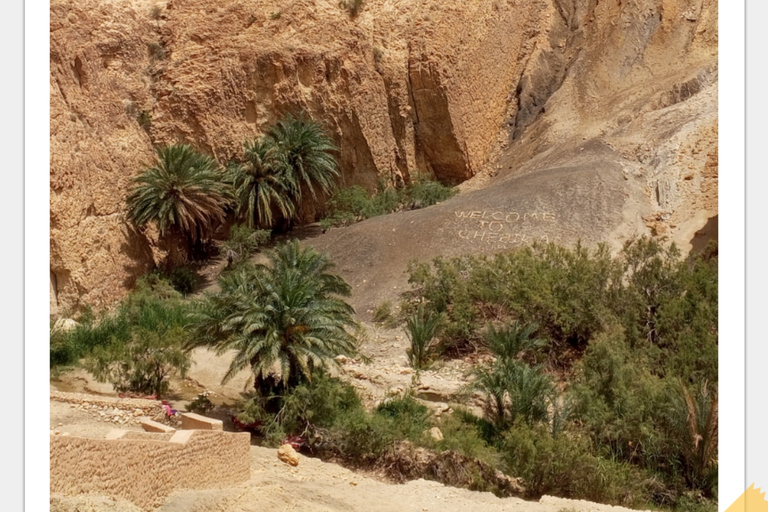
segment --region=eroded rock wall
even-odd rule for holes
[[[156,239],[149,233],[136,232],[124,221],[124,201],[133,175],[152,157],[152,145],[188,142],[226,162],[240,153],[243,141],[257,136],[284,113],[302,111],[323,122],[338,143],[343,185],[360,184],[372,190],[378,181],[407,182],[416,170],[428,172],[447,183],[460,183],[481,169],[507,112],[510,90],[522,71],[539,26],[545,22],[543,2],[487,0],[461,5],[434,0],[422,2],[371,0],[354,20],[334,1],[301,0],[288,4],[272,0],[250,1],[171,0],[165,3],[94,0],[79,2],[55,0],[51,8],[51,97],[52,119],[51,189],[52,307],[64,314],[85,303],[101,308],[119,298],[157,259]],[[311,220],[318,213],[309,208],[305,220]]]
[[[286,112],[304,111],[327,127],[338,146],[343,185],[359,184],[373,189],[378,181],[407,182],[418,169],[450,184],[470,179],[472,189],[548,169],[579,164],[627,181],[626,201],[614,213],[613,241],[655,230],[685,242],[717,213],[717,3],[712,0],[608,0],[486,0],[458,3],[441,0],[368,0],[354,19],[334,0],[279,2],[272,0],[172,0],[156,3],[149,0],[53,0],[51,7],[51,309],[65,314],[86,303],[101,308],[119,299],[162,255],[152,230],[138,232],[125,222],[125,199],[132,178],[152,156],[152,146],[185,141],[225,162],[239,155],[244,140],[256,137]],[[610,163],[602,150],[593,162],[581,157],[589,141],[612,149]],[[304,221],[314,220],[320,212],[305,207]]]

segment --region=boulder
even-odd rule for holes
[[[284,444],[278,449],[277,453],[278,459],[292,466],[297,466],[299,463],[299,458],[298,454],[293,447],[289,444]]]

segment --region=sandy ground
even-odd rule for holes
[[[157,508],[156,512],[237,512],[288,511],[325,512],[359,511],[382,512],[437,512],[481,511],[558,512],[566,508],[578,512],[622,512],[629,509],[545,496],[537,503],[514,498],[498,498],[492,494],[448,487],[432,481],[419,480],[401,484],[390,484],[349,470],[337,465],[302,456],[297,467],[288,466],[277,459],[276,450],[254,446],[251,449],[251,479],[238,486],[220,489],[178,491],[170,495],[164,504]],[[132,512],[141,510],[129,502],[96,495],[65,496],[54,493],[51,497],[51,511],[56,512],[95,512],[118,511]],[[79,435],[95,435],[104,431],[101,425],[87,425],[88,416],[69,413],[67,405],[51,403],[52,422],[66,422],[60,430]]]
[[[176,491],[156,510],[170,512],[212,512],[303,511],[311,512],[362,511],[379,512],[412,511],[417,512],[438,511],[442,512],[481,511],[559,512],[565,508],[580,512],[622,511],[626,509],[544,496],[539,502],[530,502],[515,498],[498,498],[491,494],[449,487],[436,482],[419,480],[401,484],[388,483],[373,475],[358,473],[334,464],[302,456],[298,467],[288,466],[277,459],[275,449],[251,446],[251,479],[241,485],[222,489]],[[357,387],[369,407],[387,395],[411,388],[424,403],[438,410],[457,404],[453,399],[467,386],[466,372],[469,362],[456,361],[422,372],[417,383],[406,361],[405,348],[408,342],[401,328],[389,329],[366,322],[361,351],[372,360],[368,363],[350,358],[343,362],[339,374]],[[219,356],[205,349],[197,349],[193,355],[195,363],[186,379],[174,381],[171,396],[187,398],[203,389],[214,390],[214,403],[231,403],[239,398],[249,378],[246,371],[225,385],[220,382],[230,360],[230,355]],[[51,400],[50,405],[50,428],[62,435],[102,438],[116,426],[65,403]],[[99,495],[67,496],[52,494],[50,510],[62,512],[139,512],[139,508],[128,502]],[[51,382],[54,388],[103,395],[114,395],[108,385],[97,383],[84,371],[76,369]],[[183,411],[187,400],[180,398],[170,402]],[[140,430],[137,425],[120,425],[121,429]]]
[[[414,371],[408,364],[406,353],[409,341],[402,327],[392,329],[370,322],[362,322],[358,336],[361,354],[369,359],[342,356],[334,373],[354,385],[358,390],[365,404],[372,407],[388,395],[404,393],[410,390],[427,405],[434,408],[445,408],[447,404],[460,404],[475,407],[480,405],[468,390],[471,361],[453,360],[440,362],[416,375]],[[204,348],[199,348],[192,351],[193,363],[185,379],[173,379],[168,399],[175,408],[184,410],[188,402],[204,390],[212,391],[211,401],[217,405],[234,405],[251,387],[249,371],[242,371],[227,383],[222,384],[222,379],[232,358],[232,353],[219,354]],[[109,395],[115,395],[109,384],[96,382],[89,373],[81,369],[77,369],[52,380],[52,386],[62,391]]]
[[[444,486],[436,482],[419,480],[401,484],[387,483],[376,475],[355,472],[337,465],[302,456],[298,467],[288,466],[277,459],[276,450],[251,446],[251,479],[238,486],[221,489],[176,491],[156,511],[211,512],[301,511],[314,512],[359,511],[384,512],[404,511],[425,512],[493,511],[558,512],[564,509],[580,512],[626,510],[617,507],[545,497],[538,502],[530,502],[515,498],[500,499],[493,495]],[[456,360],[442,363],[415,376],[404,354],[409,341],[401,327],[390,329],[378,324],[362,323],[360,350],[370,361],[341,356],[338,375],[355,386],[366,404],[371,407],[387,396],[412,390],[420,401],[440,413],[458,405],[476,408],[480,404],[467,389],[469,382],[467,374],[472,362]],[[173,407],[184,411],[189,400],[202,390],[214,391],[211,400],[218,405],[233,405],[249,386],[249,372],[242,372],[225,385],[220,383],[231,359],[231,354],[218,355],[206,349],[196,349],[193,353],[194,363],[186,378],[173,380],[169,398]],[[50,428],[62,435],[102,438],[117,425],[68,404],[51,400],[50,405]],[[98,495],[65,496],[54,494],[51,498],[51,510],[63,512],[100,512],[115,511],[136,512],[140,510],[131,503]],[[109,385],[98,383],[84,370],[76,370],[52,379],[52,388],[98,395],[115,395]],[[226,407],[221,407],[214,416],[227,420]],[[140,430],[139,425],[119,425],[121,429]]]

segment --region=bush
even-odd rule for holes
[[[278,396],[266,397],[258,394],[247,402],[237,418],[244,423],[260,423],[259,432],[270,445],[279,445],[286,436],[300,436],[311,452],[338,457],[351,462],[361,462],[374,460],[397,441],[404,439],[418,439],[428,427],[428,410],[408,396],[391,400],[371,413],[366,412],[354,388],[346,383],[319,371],[312,381],[301,384]]]
[[[494,445],[508,431],[548,431],[549,440],[530,441],[552,455],[550,465],[584,463],[605,481],[603,493],[593,481],[564,475],[563,482],[574,480],[561,492],[589,499],[601,496],[616,502],[628,502],[635,498],[621,495],[607,468],[619,476],[629,471],[655,483],[631,492],[662,506],[672,506],[686,493],[695,492],[706,501],[717,494],[716,387],[704,390],[703,383],[717,380],[717,250],[710,250],[681,261],[678,249],[652,240],[639,239],[626,244],[619,256],[612,256],[605,246],[590,250],[578,245],[574,249],[542,244],[489,257],[435,258],[431,263],[412,263],[408,270],[415,289],[403,306],[403,312],[412,312],[418,303],[445,317],[440,341],[448,354],[488,347],[498,358],[495,364],[478,369],[476,382],[486,396],[488,422],[477,426],[484,440]],[[570,381],[563,396],[547,395],[546,376],[524,363],[542,363]],[[568,442],[559,440],[576,436],[581,447],[576,455],[565,453]],[[523,349],[534,331],[521,335],[522,326],[538,324],[534,345]],[[518,400],[523,405],[516,409],[513,394],[537,398]],[[581,425],[577,436],[573,431],[574,421]],[[519,322],[515,328],[505,327],[512,320]],[[528,421],[514,421],[518,413]],[[540,486],[556,489],[555,483]]]
[[[377,323],[382,323],[388,326],[394,323],[394,319],[392,313],[392,303],[389,301],[385,301],[378,306],[374,311],[373,316],[373,321]]]
[[[348,11],[349,15],[353,18],[357,16],[363,5],[363,0],[342,0],[338,3],[340,7]]]
[[[466,457],[479,460],[493,467],[500,467],[500,454],[495,448],[487,442],[483,435],[482,420],[468,411],[459,409],[452,414],[445,414],[441,416],[438,426],[443,434],[443,440],[438,441],[427,435],[421,444],[440,452],[450,450],[456,451]]]
[[[592,447],[588,438],[581,434],[571,432],[556,438],[552,437],[544,425],[532,426],[521,423],[516,425],[505,434],[503,444],[503,456],[506,469],[509,473],[522,478],[530,498],[538,498],[545,494],[629,506],[642,506],[651,500],[646,485],[647,477],[627,464],[600,458],[592,454]]]
[[[432,309],[447,315],[443,339],[446,344],[476,347],[483,327],[487,322],[514,318],[525,324],[539,324],[539,336],[548,339],[548,356],[551,363],[566,366],[585,349],[589,341],[612,324],[618,323],[624,328],[628,343],[650,357],[661,375],[668,371],[691,381],[716,380],[717,350],[717,258],[694,255],[689,263],[677,260],[675,247],[665,249],[657,242],[642,239],[626,245],[620,257],[612,257],[606,245],[591,251],[579,245],[571,249],[551,244],[534,246],[489,257],[435,258],[431,263],[412,263],[409,267],[409,281],[415,288],[413,295]]]
[[[228,267],[233,267],[245,261],[258,249],[267,243],[271,240],[271,231],[267,230],[256,230],[244,225],[235,225],[230,230],[229,236],[227,240],[220,244],[220,254],[227,259]]]
[[[88,310],[79,318],[79,325],[69,331],[51,332],[50,364],[52,368],[69,365],[77,364],[80,359],[89,355],[97,348],[105,348],[111,344],[123,345],[132,340],[135,332],[156,332],[173,329],[177,327],[185,329],[188,322],[189,305],[181,301],[179,295],[161,275],[153,273],[140,279],[137,283],[137,290],[125,298],[121,304],[112,312],[105,312],[98,317]]]
[[[439,203],[455,195],[455,189],[447,187],[438,182],[429,180],[424,178],[420,178],[411,185],[407,190],[407,195],[410,202],[410,209],[417,209],[427,207]]]
[[[338,190],[329,201],[329,213],[321,222],[321,226],[325,231],[331,227],[346,226],[369,218],[399,211],[417,209],[433,205],[455,195],[456,190],[417,174],[413,182],[405,187],[397,189],[380,184],[375,194],[369,194],[363,187],[356,185]]]
[[[186,267],[175,267],[167,275],[170,283],[173,288],[180,293],[186,296],[194,292],[200,282],[200,278],[196,272]]]
[[[161,395],[167,392],[169,384],[168,379],[176,375],[184,377],[190,366],[190,358],[181,348],[186,339],[186,331],[179,326],[168,329],[156,330],[136,329],[132,331],[132,339],[126,343],[112,343],[108,345],[96,347],[85,363],[85,368],[94,375],[99,382],[110,382],[117,392],[132,392]]]

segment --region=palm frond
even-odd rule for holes
[[[195,151],[190,145],[172,145],[156,148],[156,161],[134,178],[134,185],[127,199],[129,220],[138,226],[143,226],[150,222],[156,223],[161,235],[175,228],[194,239],[210,234],[217,223],[223,221],[226,207],[231,199],[231,193],[223,181],[223,175],[214,159]]]
[[[347,330],[354,326],[354,309],[340,297],[350,291],[348,284],[328,272],[333,266],[328,258],[311,248],[302,249],[297,240],[277,247],[267,254],[269,265],[245,266],[220,280],[222,291],[209,299],[209,306],[220,311],[198,315],[195,325],[201,340],[219,352],[235,349],[237,353],[225,377],[227,381],[244,368],[250,367],[255,376],[265,377],[278,364],[282,382],[289,387],[311,378],[313,371],[336,363],[334,358],[340,354],[352,355],[357,352],[356,340]]]

